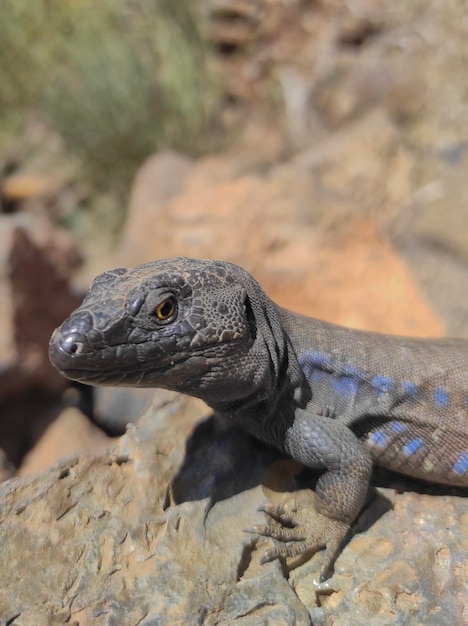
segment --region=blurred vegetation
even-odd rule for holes
[[[158,149],[171,147],[198,154],[206,145],[206,130],[217,104],[217,94],[208,67],[208,56],[194,16],[198,3],[193,0],[13,0],[0,0],[0,140],[5,145],[18,133],[27,116],[37,115],[61,135],[71,153],[78,156],[85,176],[97,191],[111,192],[122,201],[134,172],[146,156]]]

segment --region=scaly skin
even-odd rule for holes
[[[315,492],[316,518],[307,524],[307,533],[284,508],[267,504],[264,509],[273,519],[296,527],[280,529],[270,524],[252,529],[286,543],[265,553],[264,560],[326,547],[321,577],[328,575],[341,543],[364,503],[373,464],[434,482],[468,488],[468,342],[464,340],[435,340],[413,339],[352,330],[295,314],[275,305],[251,276],[239,266],[217,261],[180,258],[150,262],[131,270],[119,269],[97,276],[81,306],[53,334],[50,344],[51,362],[68,378],[95,385],[119,385],[167,388],[201,398],[218,413],[232,419],[261,440],[270,443],[302,463],[322,471]]]

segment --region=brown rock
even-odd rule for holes
[[[18,471],[18,476],[28,476],[48,468],[61,458],[79,455],[83,456],[101,453],[108,448],[113,440],[105,435],[101,430],[92,424],[78,409],[70,407],[64,410],[61,414],[45,431],[33,449],[26,455],[21,466]]]
[[[97,387],[93,389],[94,415],[94,421],[109,434],[114,435],[123,434],[127,425],[138,420],[144,410],[151,401],[155,393],[155,389],[147,388],[115,387]]]
[[[209,13],[208,30],[207,35],[211,42],[223,49],[232,49],[244,46],[253,40],[258,34],[258,30],[262,15],[265,10],[261,2],[246,2],[246,0],[218,0],[211,3]]]
[[[49,471],[32,478],[13,479],[0,486],[0,539],[2,546],[2,567],[0,571],[0,614],[5,622],[14,620],[30,626],[70,623],[101,625],[118,624],[241,624],[245,626],[267,623],[308,625],[312,623],[359,624],[365,621],[374,625],[440,624],[440,613],[448,624],[463,624],[466,620],[468,546],[462,532],[466,523],[465,499],[435,490],[431,496],[418,491],[397,494],[388,488],[363,513],[357,523],[358,534],[346,545],[337,561],[335,576],[320,587],[314,583],[321,560],[320,554],[292,570],[287,580],[278,561],[260,566],[259,558],[269,540],[259,540],[243,530],[265,520],[257,507],[267,499],[295,499],[307,518],[313,515],[311,491],[295,491],[294,464],[280,462],[278,454],[253,442],[248,436],[229,425],[208,418],[203,403],[161,391],[151,410],[109,451],[97,457],[62,461]]]
[[[194,165],[191,159],[175,152],[165,151],[149,157],[141,167],[136,176],[129,204],[137,211],[146,211],[151,204],[167,202],[183,188],[184,182]]]
[[[253,579],[243,574],[248,564],[245,559],[253,538],[242,530],[253,518],[261,519],[255,508],[261,494],[259,487],[246,492],[248,516],[239,507],[239,494],[225,501],[223,493],[235,483],[226,471],[237,455],[242,461],[253,449],[244,436],[227,436],[221,441],[208,438],[207,448],[195,453],[195,466],[182,468],[186,439],[205,412],[204,404],[163,393],[160,397],[160,412],[151,414],[118,442],[114,450],[98,458],[68,460],[36,478],[11,480],[1,490],[0,530],[2,546],[6,540],[5,567],[0,570],[0,613],[7,621],[20,614],[23,624],[59,624],[76,621],[82,624],[149,624],[156,619],[160,624],[193,623],[202,617],[205,624],[242,622],[246,615],[269,616],[285,624],[307,624],[307,611],[297,599],[276,565],[269,566]],[[238,473],[252,484],[261,471],[261,464],[254,460]],[[216,476],[221,500],[209,510],[208,496]],[[167,509],[170,496],[169,483],[177,481],[177,503]],[[222,537],[229,534],[233,541],[226,543]],[[214,429],[202,427],[205,435]]]
[[[79,302],[80,298],[71,292],[68,282],[71,257],[61,237],[54,238],[49,225],[28,215],[0,216],[0,248],[1,252],[0,267],[0,401],[13,393],[23,392],[34,386],[41,386],[55,391],[65,385],[48,361],[48,342],[52,331]]]
[[[434,336],[443,334],[443,326],[433,313],[402,261],[371,218],[346,216],[333,202],[325,214],[324,202],[311,184],[310,172],[318,166],[309,154],[297,162],[272,167],[267,173],[242,173],[242,166],[231,158],[204,159],[191,169],[180,192],[161,203],[158,196],[155,201],[139,187],[161,177],[157,159],[152,164],[154,169],[144,171],[137,179],[133,196],[146,200],[131,205],[116,265],[131,266],[154,259],[180,255],[229,260],[240,264],[253,273],[273,299],[290,309],[351,326],[398,333]],[[357,177],[351,166],[353,149],[358,137],[358,133],[333,149],[334,158],[350,163],[350,179]],[[330,190],[332,172],[327,168]],[[376,178],[381,171],[368,174]],[[362,201],[358,193],[356,202]]]
[[[331,235],[324,236],[312,255],[303,243],[293,242],[277,253],[270,254],[269,265],[261,270],[264,275],[263,285],[271,297],[282,305],[302,313],[351,327],[406,335],[439,336],[444,334],[444,327],[432,310],[400,257],[371,221],[364,219],[356,219]]]
[[[56,188],[56,181],[44,175],[36,173],[18,173],[10,176],[4,180],[1,186],[1,195],[7,200],[18,202],[27,200],[48,194]]]
[[[15,475],[15,471],[14,467],[10,462],[7,456],[4,451],[0,448],[0,483],[7,480]]]

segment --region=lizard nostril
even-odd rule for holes
[[[60,345],[64,351],[71,355],[75,355],[81,353],[83,349],[83,345],[82,336],[77,333],[71,333],[61,337],[60,341]]]

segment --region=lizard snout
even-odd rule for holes
[[[92,319],[90,315],[82,315],[84,316],[70,318],[54,331],[49,344],[49,353],[50,359],[54,366],[61,370],[69,368],[74,360],[81,354],[90,351],[91,345],[87,336],[92,329]]]
[[[82,333],[76,332],[72,332],[68,334],[60,334],[58,338],[58,344],[63,351],[70,355],[80,354],[83,350],[84,341],[84,337]]]

